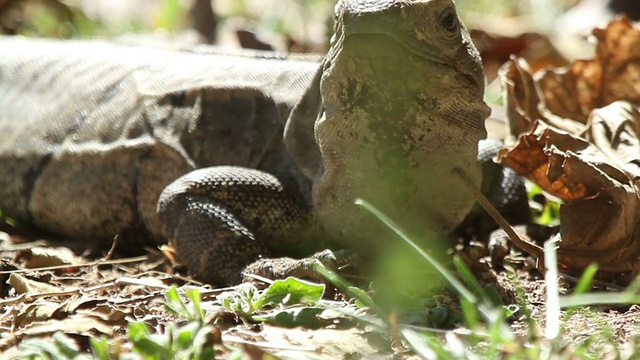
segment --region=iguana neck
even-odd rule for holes
[[[363,238],[362,223],[368,223],[366,214],[359,220],[358,210],[353,203],[356,198],[364,198],[397,218],[403,219],[407,228],[418,229],[424,227],[440,233],[450,231],[458,225],[475,202],[451,171],[457,167],[464,169],[480,186],[481,178],[481,167],[476,161],[478,141],[486,136],[484,122],[489,110],[482,100],[482,81],[470,80],[467,75],[450,66],[428,61],[406,50],[400,45],[386,37],[367,35],[368,38],[347,39],[341,52],[333,57],[322,78],[321,91],[325,112],[323,118],[316,123],[316,139],[321,151],[323,169],[315,180],[313,192],[314,205],[321,221],[334,236],[355,238],[356,247],[368,247]]]

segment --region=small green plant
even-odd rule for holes
[[[259,291],[251,284],[242,284],[229,291],[222,293],[214,303],[220,308],[252,321],[264,321],[287,327],[302,326],[313,328],[326,325],[330,316],[325,308],[314,307],[320,300],[324,291],[324,286],[292,278],[276,281],[265,290]],[[164,334],[155,334],[143,323],[132,323],[129,327],[128,335],[133,347],[133,352],[142,356],[144,360],[167,359],[213,359],[215,354],[215,328],[206,322],[199,291],[195,289],[187,290],[182,297],[174,286],[165,293],[165,306],[168,311],[187,322],[181,326],[170,324],[165,330]],[[281,308],[292,305],[311,305],[307,307]],[[264,310],[278,307],[277,311],[265,314]]]
[[[257,290],[253,284],[249,283],[244,283],[236,287],[235,290],[226,292],[220,295],[219,298],[224,308],[228,310],[249,318],[257,311],[263,309],[268,306],[283,305],[294,305],[299,304],[314,305],[321,299],[325,289],[324,285],[315,284],[291,277],[284,280],[276,280],[268,288],[261,292]]]
[[[164,334],[154,334],[149,330],[148,326],[143,323],[138,322],[130,324],[128,331],[130,341],[132,342],[134,352],[142,356],[145,360],[178,359],[200,359],[202,360],[215,358],[214,345],[213,341],[215,332],[213,327],[195,321],[179,327],[174,324],[167,326]]]
[[[138,322],[130,323],[128,331],[128,336],[133,345],[134,352],[142,356],[144,360],[179,359],[215,359],[214,344],[216,331],[214,327],[205,323],[199,290],[192,289],[185,292],[186,297],[191,301],[188,305],[180,295],[175,287],[171,287],[165,294],[165,306],[167,310],[175,315],[188,321],[185,325],[179,326],[170,323],[165,329],[164,334],[154,334],[145,323]]]
[[[186,296],[191,302],[189,307],[180,295],[175,287],[171,287],[165,294],[165,306],[167,310],[175,315],[191,322],[204,322],[204,312],[201,305],[201,299],[200,292],[196,289],[190,289],[185,291]]]
[[[35,338],[31,338],[24,341],[20,344],[21,358],[24,359],[34,360],[57,359],[74,359],[78,360],[83,359],[91,359],[90,355],[81,353],[78,346],[75,341],[68,336],[60,332],[58,332],[53,335],[51,339]]]
[[[290,277],[283,280],[276,280],[266,289],[262,291],[257,290],[251,283],[245,283],[237,286],[234,290],[223,293],[218,298],[218,302],[222,308],[253,322],[267,322],[271,324],[290,328],[294,327],[317,328],[327,325],[335,321],[354,314],[353,309],[339,311],[322,299],[325,288],[324,285],[316,284],[295,278]]]
[[[529,204],[531,205],[533,218],[537,223],[550,226],[558,225],[560,220],[560,210],[561,200],[544,193],[541,188],[537,185],[527,181]]]

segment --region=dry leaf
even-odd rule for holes
[[[500,152],[499,160],[536,183],[546,191],[566,201],[560,208],[562,240],[559,244],[558,259],[565,272],[578,274],[590,263],[599,263],[601,279],[616,279],[621,273],[632,274],[640,270],[640,205],[637,182],[640,177],[640,142],[637,131],[640,127],[640,113],[636,105],[640,103],[640,32],[624,17],[613,20],[605,29],[598,29],[593,32],[599,41],[594,59],[576,61],[565,68],[539,71],[533,74],[524,60],[514,58],[502,68],[501,73],[512,145]]]
[[[12,286],[17,294],[25,294],[48,293],[54,293],[60,291],[61,289],[55,286],[45,283],[28,279],[25,277],[16,273],[12,273],[9,277],[8,284]]]
[[[514,26],[509,29],[505,29],[504,19],[500,19],[500,25],[495,26],[495,22],[477,22],[470,31],[471,37],[481,56],[485,74],[490,81],[496,78],[499,67],[508,60],[511,54],[516,54],[531,63],[535,70],[548,66],[562,66],[567,64],[568,62],[553,45],[548,36],[537,32],[530,31],[527,26],[523,26],[522,22],[510,22]]]
[[[562,69],[541,71],[535,74],[535,79],[539,87],[544,106],[549,111],[557,116],[574,120],[585,123],[592,110],[603,107],[618,100],[625,100],[635,103],[640,103],[640,33],[626,17],[619,17],[614,20],[604,29],[595,29],[593,33],[598,41],[595,57],[591,60],[579,60]]]
[[[77,256],[69,249],[65,247],[35,247],[17,253],[14,261],[20,264],[25,268],[34,269],[53,266],[74,265],[81,264],[85,262],[83,258]]]

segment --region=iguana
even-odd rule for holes
[[[252,57],[214,54],[205,47],[181,51],[126,46],[100,41],[59,41],[4,37],[0,42],[0,208],[43,229],[66,237],[110,242],[117,233],[129,247],[137,240],[169,241],[176,248],[178,256],[198,278],[219,284],[238,283],[243,266],[262,257],[277,255],[303,256],[330,246],[353,249],[365,258],[379,256],[389,247],[390,232],[353,201],[361,197],[387,213],[412,233],[449,233],[461,223],[475,202],[452,169],[462,169],[479,187],[483,178],[477,144],[487,135],[483,124],[490,111],[483,101],[484,80],[479,56],[459,18],[452,0],[339,0],[335,8],[336,20],[330,50],[321,62],[288,59],[264,53]]]

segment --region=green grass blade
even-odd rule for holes
[[[558,237],[544,243],[544,262],[546,270],[545,279],[547,290],[546,321],[546,326],[545,335],[548,340],[556,339],[560,333],[560,307],[558,283],[558,274],[556,250]]]
[[[458,272],[464,281],[466,285],[470,287],[472,292],[477,296],[481,298],[486,301],[485,291],[474,276],[469,268],[459,256],[454,256],[453,262]]]
[[[473,303],[477,301],[476,297],[471,292],[466,289],[462,283],[455,278],[455,276],[440,264],[432,257],[411,240],[397,224],[377,209],[367,202],[361,199],[356,199],[355,203],[363,207],[374,215],[412,247],[439,272],[452,287],[464,298],[468,301]]]
[[[630,292],[626,291],[621,293],[593,293],[577,295],[573,295],[560,297],[560,306],[564,307],[591,306],[596,305],[625,305],[640,304],[640,296]]]
[[[384,319],[388,318],[388,313],[374,303],[372,299],[363,291],[355,287],[346,280],[334,272],[328,269],[319,262],[312,264],[314,271],[321,275],[350,297],[356,299],[369,308]]]
[[[582,275],[579,281],[574,290],[573,294],[576,295],[587,293],[592,287],[592,282],[598,269],[598,265],[593,263],[584,270]]]

